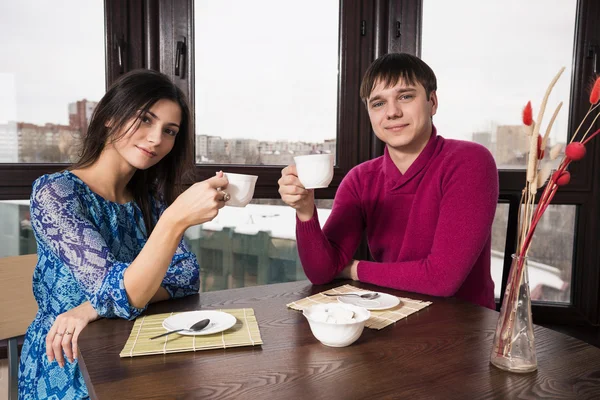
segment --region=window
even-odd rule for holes
[[[295,230],[295,210],[276,199],[255,199],[246,208],[224,207],[213,221],[190,228],[186,233],[186,238],[192,250],[196,254],[201,266],[201,291],[211,291],[232,288],[286,282],[306,279],[300,262],[296,245]],[[325,223],[331,211],[332,200],[318,200],[316,204],[321,226]]]
[[[336,153],[337,114],[339,71],[339,2],[315,0],[298,2],[229,0],[225,1],[195,0],[194,13],[196,162],[205,164],[289,165],[297,154]]]
[[[99,0],[81,2],[70,0],[62,3],[62,8],[52,3],[27,0],[1,6],[0,19],[0,66],[0,144],[0,163],[69,163],[78,159],[80,140],[86,132],[90,117],[96,103],[104,95],[105,85],[104,26],[104,2]]]
[[[576,207],[571,205],[550,205],[546,211],[537,228],[534,237],[528,256],[528,266],[531,297],[534,302],[571,303],[571,289],[576,213]],[[497,301],[502,298],[502,291],[506,272],[505,268],[506,256],[505,252],[507,235],[510,205],[506,203],[499,203],[497,209],[492,230],[492,244],[491,271],[495,286],[495,296]]]
[[[491,259],[491,274],[495,285],[494,289],[494,293],[496,301],[502,298],[502,281],[504,269],[505,253],[507,231],[509,212],[509,204],[503,203],[499,203],[497,206],[496,212],[492,228],[492,241],[491,246],[492,250]]]
[[[423,30],[421,56],[432,67],[438,78],[439,110],[434,120],[440,134],[444,137],[475,141],[487,147],[495,157],[499,169],[525,169],[527,144],[522,128],[521,109],[531,100],[534,110],[538,110],[548,84],[562,66],[567,67],[549,99],[545,122],[541,123],[544,130],[556,104],[563,100],[563,107],[554,124],[547,149],[558,143],[565,143],[568,124],[577,0],[539,0],[523,2],[518,0],[482,2],[475,0],[423,0]],[[466,9],[473,18],[462,18]],[[531,18],[543,9],[543,16]],[[461,23],[455,23],[461,17]]]
[[[258,174],[255,198],[278,198],[277,183],[282,167],[291,163],[294,155],[312,153],[335,153],[336,162],[333,181],[328,189],[323,190],[317,195],[331,199],[343,176],[355,165],[370,158],[368,119],[358,94],[360,79],[367,66],[363,61],[369,57],[370,41],[362,39],[360,15],[364,8],[373,9],[371,2],[317,1],[293,3],[264,0],[250,3],[239,0],[220,2],[181,0],[160,1],[159,38],[162,50],[159,57],[161,71],[171,76],[188,94],[195,111],[197,180],[207,179],[220,169],[228,172]]]
[[[5,257],[29,254],[36,254],[37,247],[32,228],[29,212],[29,200],[6,200],[0,202],[0,221],[3,221],[0,225],[0,258]]]
[[[532,300],[540,302],[571,303],[571,292],[573,257],[575,224],[577,213],[577,207],[572,205],[550,205],[544,214],[536,230],[528,256],[529,276]]]

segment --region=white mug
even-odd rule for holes
[[[230,173],[224,173],[228,180],[228,185],[224,190],[230,195],[230,199],[226,202],[226,206],[239,207],[244,207],[252,200],[256,182],[259,176]]]
[[[299,180],[306,189],[327,188],[333,177],[333,169],[334,165],[333,154],[315,154],[313,155],[306,155],[294,157]]]

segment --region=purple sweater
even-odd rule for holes
[[[351,260],[365,230],[370,250],[375,262],[359,261],[358,276],[360,281],[391,288],[437,296],[454,296],[495,310],[494,287],[490,272],[491,254],[491,229],[498,198],[498,174],[493,157],[485,147],[470,142],[447,139],[436,135],[435,127],[428,144],[404,175],[397,169],[386,149],[385,155],[361,164],[351,170],[343,180],[337,192],[330,217],[321,230],[316,210],[311,220],[303,222],[297,219],[296,232],[300,259],[307,277],[314,284],[329,283]]]

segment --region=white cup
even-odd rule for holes
[[[232,173],[224,173],[228,180],[228,185],[224,190],[230,195],[230,199],[226,203],[227,206],[238,207],[244,207],[252,200],[255,188],[255,184],[257,180],[258,176]]]
[[[316,154],[314,155],[306,155],[293,157],[295,162],[298,175],[300,181],[306,189],[327,188],[333,177],[333,170],[334,162],[332,154]]]

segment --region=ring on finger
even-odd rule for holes
[[[225,202],[229,201],[231,197],[230,194],[224,191],[220,191],[220,192],[223,196],[223,199],[222,197],[221,201]]]
[[[65,331],[64,335],[72,335],[72,332],[66,331]]]

